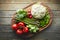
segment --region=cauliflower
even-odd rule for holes
[[[44,5],[38,4],[34,4],[32,7],[31,12],[34,18],[41,19],[45,16],[46,12],[46,7],[42,6]]]

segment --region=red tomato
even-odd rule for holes
[[[18,25],[17,24],[13,24],[12,27],[13,30],[17,30],[18,29]]]
[[[24,27],[23,30],[23,32],[28,32],[28,27]]]
[[[19,21],[18,26],[25,27],[25,23],[21,22],[20,23]]]
[[[19,29],[15,32],[18,34],[22,34],[23,32],[23,31]]]

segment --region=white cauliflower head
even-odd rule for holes
[[[32,7],[31,12],[34,18],[41,19],[45,16],[46,12],[46,7],[40,4],[34,4]]]

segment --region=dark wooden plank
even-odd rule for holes
[[[0,18],[0,24],[7,24],[7,25],[11,24],[11,18]]]
[[[27,6],[28,5],[30,4],[0,4],[0,10],[16,10],[21,9]],[[47,3],[48,6],[53,10],[60,10],[60,4],[53,4],[49,3],[51,4]]]
[[[16,11],[0,11],[0,17],[12,17],[13,15]]]

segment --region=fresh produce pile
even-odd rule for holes
[[[12,25],[12,29],[16,31],[16,33],[20,35],[20,34],[29,33],[35,33],[39,31],[39,28],[44,27],[46,27],[44,26],[48,24],[50,19],[50,15],[48,11],[47,11],[45,15],[42,19],[38,19],[34,18],[32,14],[31,15],[31,10],[26,11],[26,10],[23,9],[18,11],[17,12],[14,19],[15,21],[16,22]]]

